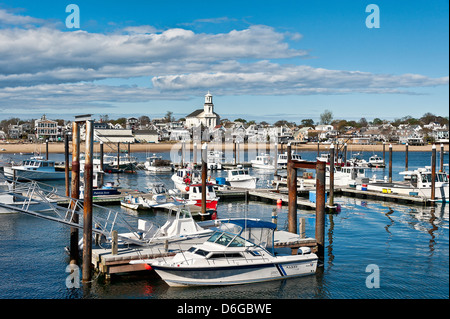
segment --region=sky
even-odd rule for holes
[[[123,1],[67,0],[0,0],[0,120],[15,117],[23,119],[39,118],[45,113],[48,118],[73,120],[74,115],[91,114],[97,119],[107,114],[110,119],[144,115],[154,118],[163,117],[169,110],[177,119],[203,107],[204,95],[209,91],[214,97],[215,112],[223,118],[233,120],[237,118],[273,123],[279,120],[300,123],[302,119],[312,119],[317,122],[325,110],[332,111],[334,119],[358,120],[363,117],[370,121],[376,118],[390,120],[410,116],[418,118],[428,112],[442,116],[449,115],[449,4],[447,0],[425,1],[359,0],[337,1],[268,1],[264,0],[192,1],[129,0]],[[65,10],[70,3],[77,5],[78,11]],[[370,4],[375,4],[379,10],[366,9]]]

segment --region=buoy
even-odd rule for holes
[[[277,202],[277,206],[282,206],[282,199],[278,199]]]
[[[189,189],[189,186],[186,186],[185,189],[187,191],[189,191],[190,187]]]
[[[145,264],[145,269],[148,270],[152,270],[152,268],[149,264]]]

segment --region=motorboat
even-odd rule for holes
[[[149,264],[164,281],[170,286],[177,287],[223,285],[231,285],[253,283],[316,274],[318,259],[316,254],[312,253],[310,247],[301,247],[296,255],[275,253],[274,246],[274,232],[276,225],[272,223],[259,220],[241,219],[235,219],[221,225],[206,241],[201,244],[194,245],[186,251],[178,253],[172,258],[143,259],[137,262]]]
[[[238,165],[237,168],[228,170],[227,172],[228,176],[227,175],[226,181],[230,186],[235,187],[242,188],[255,189],[258,178],[251,176],[248,169],[244,169],[241,165]]]
[[[208,151],[207,158],[207,168],[213,170],[221,170],[222,168],[222,166],[225,162],[225,157],[224,152],[220,151]]]
[[[166,241],[170,242],[186,240],[193,238],[209,237],[213,231],[210,229],[205,229],[198,224],[194,219],[189,208],[190,207],[180,204],[169,210],[166,222],[160,227],[150,221],[139,219],[137,230],[131,233],[121,233],[119,238],[125,238],[129,240],[135,240],[140,242],[144,242],[148,245],[162,243]],[[139,260],[130,263],[140,263]]]
[[[277,164],[278,168],[287,168],[288,159],[288,155],[287,152],[285,152],[281,154],[278,154],[277,160]],[[291,153],[291,160],[302,161],[303,161],[302,157],[298,154],[293,151]]]
[[[368,167],[372,167],[379,168],[385,167],[385,163],[382,157],[379,156],[375,154],[370,157],[368,162],[367,165]]]
[[[144,165],[145,169],[151,172],[160,173],[165,173],[172,172],[173,168],[170,160],[164,160],[163,161],[162,156],[156,156],[156,154],[153,154],[153,156],[147,157],[145,162]]]
[[[39,159],[34,159],[24,160],[21,165],[13,165],[9,167],[7,166],[4,167],[4,176],[11,179],[15,177],[18,180],[34,180],[38,181],[47,180],[58,180],[65,179],[65,171],[56,171],[55,166],[55,162],[50,160]]]
[[[150,209],[152,207],[148,204],[146,199],[141,196],[139,196],[128,194],[130,195],[125,196],[120,202],[121,206],[131,209],[135,210]]]
[[[432,174],[430,166],[428,166],[412,171],[403,171],[398,174],[411,177],[408,180],[396,182],[378,181],[371,182],[366,185],[367,190],[414,196],[418,196],[427,199],[431,199]],[[444,172],[435,172],[435,200],[445,202],[449,202],[449,180],[447,174]]]
[[[253,168],[264,169],[270,170],[274,170],[275,168],[274,163],[274,159],[268,154],[263,154],[261,155],[257,155],[255,159],[251,160],[251,164]]]
[[[186,198],[190,201],[194,201],[195,203],[194,205],[201,207],[202,203],[202,184],[190,184],[187,189],[188,193],[188,198]],[[212,183],[207,183],[206,186],[206,209],[209,210],[216,210],[220,197],[217,197]]]
[[[174,183],[175,187],[179,190],[183,192],[184,192],[188,191],[186,189],[190,184],[197,183],[201,182],[201,176],[200,171],[189,168],[181,168],[176,171],[171,178]]]
[[[128,155],[122,155],[117,158],[117,156],[108,155],[104,155],[104,170],[108,172],[108,171],[112,171],[116,169],[131,170],[135,170],[136,166],[138,165],[138,161],[136,157]]]

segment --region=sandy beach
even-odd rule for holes
[[[38,144],[18,143],[0,143],[0,153],[13,154],[38,152],[42,154],[46,153],[46,147],[45,143]],[[130,152],[144,152],[151,153],[168,152],[174,147],[180,149],[181,147],[181,143],[158,143],[154,144],[130,144]],[[383,144],[373,145],[368,145],[348,144],[348,152],[366,152],[381,153],[383,150]],[[64,153],[64,142],[55,142],[53,143],[49,143],[48,148],[49,153]],[[305,151],[313,151],[317,150],[317,143],[312,143],[310,144],[300,144],[292,147],[298,152]],[[423,146],[409,146],[408,149],[410,152],[421,151],[432,151],[432,145],[425,145]],[[392,148],[394,152],[405,151],[405,145],[392,144]],[[261,148],[261,145],[255,144],[243,144],[244,150]],[[106,145],[104,147],[104,152],[107,153],[116,150],[117,146],[115,144],[110,146]],[[331,144],[320,144],[320,151],[327,151]],[[99,143],[94,143],[94,152],[99,152],[100,148]],[[121,144],[121,150],[128,150],[128,144]],[[85,147],[83,142],[80,146],[81,152],[84,152]],[[445,152],[449,150],[449,145],[445,143],[444,148]],[[225,146],[227,150],[232,150],[232,144]],[[192,149],[192,144],[186,144],[186,149]],[[386,143],[385,152],[389,152],[389,145]],[[71,152],[72,143],[69,143],[69,152]],[[436,145],[438,153],[440,150],[440,145]],[[266,143],[266,149],[269,150],[270,145]],[[214,145],[212,142],[211,147]],[[279,144],[279,150],[281,147]]]

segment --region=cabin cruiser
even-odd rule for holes
[[[282,153],[284,154],[278,154],[277,162],[278,168],[287,168],[288,159],[288,155],[287,152]],[[297,154],[293,151],[291,153],[291,159],[294,160],[299,161],[303,161],[301,155]]]
[[[275,254],[274,245],[274,232],[276,225],[272,223],[259,220],[241,219],[234,219],[226,223],[222,223],[205,243],[194,245],[185,252],[177,253],[173,258],[144,259],[138,262],[143,263],[148,263],[167,284],[174,287],[245,284],[315,274],[317,267],[318,257],[307,247],[300,247],[298,255],[286,254]]]
[[[233,169],[227,171],[228,177],[227,175],[226,181],[230,186],[235,187],[242,188],[255,189],[258,178],[252,177],[254,176],[249,175],[249,171],[248,169],[244,169],[241,165],[238,165],[237,168]]]
[[[171,172],[173,169],[170,160],[164,160],[163,161],[162,156],[156,156],[156,154],[153,154],[153,156],[147,157],[145,162],[144,165],[145,169],[151,172],[160,173],[164,173]]]
[[[255,168],[262,169],[273,170],[275,169],[274,162],[273,158],[268,154],[264,154],[260,155],[257,155],[255,159],[251,160],[252,167]]]
[[[17,180],[34,180],[38,181],[45,180],[58,180],[65,179],[65,171],[56,171],[55,166],[55,162],[53,161],[41,159],[30,159],[28,160],[24,160],[21,165],[13,165],[10,167],[4,166],[4,173],[5,177],[13,179],[15,175]]]
[[[411,176],[407,181],[394,182],[390,183],[385,181],[370,182],[367,186],[367,190],[377,191],[381,192],[399,194],[423,197],[421,198],[431,199],[431,194],[432,174],[431,169],[428,165],[427,167],[418,169],[413,171],[403,171],[398,174]],[[435,183],[435,199],[438,201],[449,202],[449,180],[447,174],[444,172],[436,172]]]
[[[208,151],[207,158],[207,168],[213,170],[221,170],[222,168],[222,166],[225,162],[225,156],[223,152],[221,151]]]
[[[367,166],[370,167],[380,168],[385,167],[385,163],[382,157],[379,156],[375,154],[376,155],[371,156],[368,161]]]

